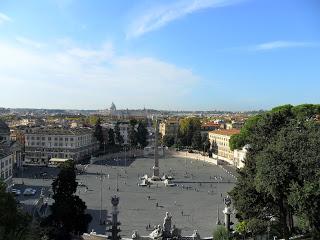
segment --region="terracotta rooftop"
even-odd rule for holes
[[[221,130],[216,130],[209,132],[212,133],[222,135],[224,135],[231,136],[235,134],[239,134],[240,132],[240,130],[238,129],[230,129],[226,130],[225,129]]]

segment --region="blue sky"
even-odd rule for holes
[[[24,1],[0,0],[0,106],[7,107],[100,109],[108,108],[113,100],[119,108],[149,108],[179,110],[242,110],[265,109],[281,104],[320,103],[320,4],[318,0],[162,0],[155,1],[147,0],[134,1],[128,0],[101,1],[87,0],[34,0]]]

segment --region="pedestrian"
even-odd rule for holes
[[[182,210],[181,213],[182,217],[184,214]]]
[[[159,206],[157,201],[156,203],[156,207],[158,207]]]

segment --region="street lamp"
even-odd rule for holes
[[[102,164],[101,162],[100,173],[100,177],[99,175],[100,183],[100,211],[99,222],[101,226],[103,224],[102,217],[102,209],[103,193],[102,183],[103,181],[102,168]]]

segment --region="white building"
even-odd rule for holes
[[[235,129],[231,129],[229,130],[217,130],[209,132],[209,140],[210,142],[212,147],[215,146],[217,147],[217,155],[224,158],[228,159],[231,164],[233,164],[234,158],[234,153],[230,148],[229,142],[232,135],[239,134],[241,130]]]
[[[130,124],[127,122],[118,122],[120,131],[120,135],[122,136],[124,142],[122,143],[126,145],[129,143],[129,134]],[[111,129],[115,130],[116,122],[110,122],[112,123],[107,123],[101,124],[102,127],[105,131]]]
[[[47,164],[51,158],[65,158],[72,159],[78,161],[90,157],[93,153],[99,149],[99,145],[97,140],[93,135],[93,130],[86,128],[75,129],[53,128],[42,128],[33,130],[25,134],[25,162],[30,163]]]
[[[239,149],[234,150],[234,165],[238,168],[243,168],[245,164],[245,160],[247,152],[250,146],[250,145],[246,144],[248,145],[245,145],[242,149],[238,150]]]
[[[12,179],[13,163],[12,156],[10,150],[10,130],[6,123],[0,120],[0,179],[6,184],[8,188],[10,188],[12,184]]]

